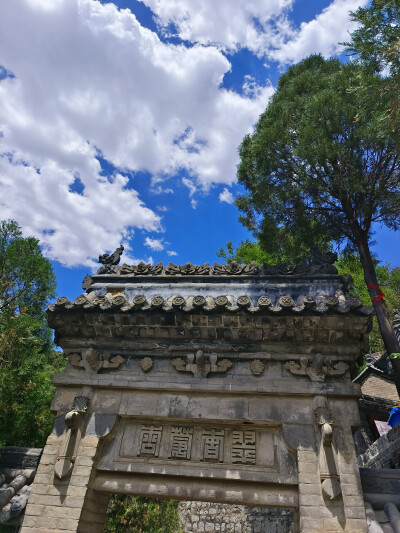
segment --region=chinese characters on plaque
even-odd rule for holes
[[[244,430],[246,431],[234,431],[232,434],[232,463],[252,464],[256,464],[256,436],[255,431]]]
[[[163,435],[163,426],[149,425],[141,425],[138,456],[152,458],[159,458],[162,437],[169,459],[176,460],[198,460],[219,463],[226,461],[236,464],[256,464],[256,430],[241,430],[227,431],[223,429],[201,428],[196,428],[184,426],[173,426],[169,429],[164,427],[164,438]],[[192,452],[192,445],[196,436],[198,445],[194,449],[198,451]]]
[[[171,440],[169,446],[169,452],[168,457],[178,459],[190,459],[191,449],[192,440],[193,428],[185,427],[181,427],[173,426],[171,432]]]
[[[223,462],[223,458],[224,438],[225,430],[217,430],[211,429],[209,430],[204,430],[202,434],[201,441],[201,460],[204,461],[219,462]]]
[[[154,457],[158,457],[159,453],[162,431],[162,426],[142,425],[141,430],[141,437],[140,450],[138,455],[145,456]]]

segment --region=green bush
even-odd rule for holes
[[[140,497],[135,497],[124,495],[113,495],[110,499],[106,516],[106,526],[103,533],[185,533],[180,525],[178,511],[178,501],[174,500],[162,500]]]

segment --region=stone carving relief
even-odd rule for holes
[[[120,275],[160,275],[163,270],[163,266],[161,262],[160,262],[155,265],[149,264],[145,264],[144,262],[140,262],[138,265],[134,265],[130,266],[126,264],[123,264],[120,269]]]
[[[245,274],[250,275],[259,274],[260,268],[257,264],[253,262],[249,264],[239,264],[235,262],[233,262],[223,265],[214,263],[213,270],[214,275],[238,275]]]
[[[153,366],[153,361],[150,357],[146,357],[142,359],[141,359],[139,363],[140,367],[141,368],[143,372],[147,372],[151,370]]]
[[[316,425],[320,428],[322,446],[320,450],[319,459],[321,486],[324,496],[332,500],[336,499],[341,493],[340,479],[338,473],[336,451],[333,445],[333,421],[332,412],[326,407],[318,407],[314,412]]]
[[[199,468],[208,463],[225,466],[229,469],[244,470],[248,468],[265,466],[275,472],[281,471],[283,475],[295,475],[297,471],[296,455],[289,450],[278,426],[262,425],[251,426],[237,423],[233,425],[228,423],[222,424],[216,422],[195,420],[155,421],[149,420],[126,420],[111,443],[116,455],[106,454],[101,461],[101,468],[112,469],[117,462],[121,471],[135,471],[135,464],[142,465],[144,459],[150,459],[156,471],[167,466],[173,468],[173,463],[182,465],[182,469],[198,464]],[[280,451],[277,455],[277,446]]]
[[[54,468],[55,475],[60,479],[67,477],[71,474],[73,468],[77,450],[81,437],[83,424],[89,403],[89,398],[82,396],[76,396],[71,409],[65,416],[65,423],[67,430],[62,443],[57,461]]]
[[[185,360],[181,358],[177,358],[172,361],[172,364],[177,371],[184,372],[191,372],[195,378],[203,378],[207,377],[209,373],[224,373],[233,366],[233,363],[227,359],[217,360],[218,355],[213,353],[206,356],[202,350],[198,350],[195,354],[188,354]]]
[[[312,258],[297,265],[284,264],[272,265],[264,264],[260,266],[253,262],[249,264],[240,264],[233,262],[223,265],[216,263],[211,268],[208,263],[201,265],[194,265],[189,262],[184,265],[176,265],[170,262],[167,267],[163,267],[161,262],[156,265],[152,265],[141,262],[137,265],[131,265],[123,264],[120,268],[115,266],[119,264],[124,248],[122,245],[113,253],[99,256],[99,261],[103,266],[98,270],[97,274],[143,275],[165,275],[169,276],[184,275],[192,276],[201,275],[231,276],[244,275],[277,275],[290,276],[309,274],[309,275],[320,274],[337,274],[337,270],[333,263],[337,260],[337,255],[330,252],[326,253],[322,253],[317,250],[312,251]]]
[[[112,267],[118,265],[120,261],[120,258],[124,250],[124,246],[120,245],[111,255],[106,253],[99,256],[98,262],[102,264],[103,266],[99,268],[97,274],[101,274],[116,273]]]
[[[254,359],[250,364],[250,369],[253,375],[257,376],[261,376],[263,373],[265,369],[265,364],[259,359]]]
[[[165,269],[165,274],[170,275],[176,275],[180,274],[185,275],[210,275],[211,268],[207,262],[202,265],[194,265],[189,262],[182,266],[178,266],[174,264],[170,263]]]
[[[85,369],[88,373],[98,372],[104,368],[116,369],[124,363],[124,358],[119,355],[113,355],[105,353],[101,354],[92,348],[80,351],[82,353],[73,352],[68,355],[68,361],[73,367]]]
[[[313,358],[303,357],[299,358],[300,364],[294,361],[290,361],[285,364],[286,369],[290,371],[293,375],[307,376],[312,380],[310,381],[319,382],[324,381],[326,377],[335,376],[339,377],[344,375],[349,368],[349,365],[343,362],[333,363],[328,359],[323,359],[322,354],[316,354]]]

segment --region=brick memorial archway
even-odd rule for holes
[[[34,482],[21,533],[67,531],[102,532],[109,493],[119,493],[295,510],[295,530],[307,533],[324,531],[362,533],[368,531],[352,432],[359,424],[357,401],[361,389],[350,381],[349,368],[366,347],[371,310],[346,292],[346,280],[339,276],[329,257],[322,256],[296,268],[249,265],[157,265],[117,266],[118,252],[106,258],[97,275],[84,278],[84,293],[73,302],[61,297],[49,309],[49,323],[68,359],[67,369],[54,377],[57,391],[51,408],[58,413],[53,432],[49,437]]]

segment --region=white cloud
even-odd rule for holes
[[[146,238],[144,244],[146,246],[150,248],[151,250],[156,251],[160,251],[164,250],[165,246],[163,240],[164,239],[154,239],[147,237]]]
[[[197,188],[193,182],[193,181],[187,178],[182,178],[182,182],[189,190],[189,197],[192,197],[195,193],[197,190]]]
[[[157,206],[156,209],[160,212],[166,212],[168,211],[168,207],[164,206]]]
[[[197,200],[196,200],[193,198],[192,198],[190,203],[191,203],[192,208],[195,209],[197,208],[197,202],[198,204]]]
[[[140,0],[145,4],[156,14],[158,24],[168,36],[172,25],[180,38],[187,41],[199,43],[203,45],[214,45],[224,50],[233,52],[243,46],[258,54],[262,54],[272,40],[278,38],[278,28],[285,26],[285,14],[295,0],[255,0],[248,1],[238,0],[203,0],[195,2],[191,0]]]
[[[166,252],[168,256],[173,257],[171,256],[176,256],[179,254],[176,252],[171,250],[167,250],[167,252]]]
[[[94,263],[91,258],[95,257],[107,250],[113,250],[132,235],[128,227],[158,231],[160,218],[141,203],[136,191],[125,188],[128,179],[116,173],[112,180],[99,179],[98,173],[100,169],[98,162],[94,159],[92,163],[93,168],[88,167],[85,177],[85,188],[83,196],[70,191],[69,187],[74,181],[74,174],[50,159],[42,162],[39,172],[32,166],[21,160],[11,160],[6,156],[1,156],[0,164],[1,215],[3,219],[13,218],[19,222],[27,235],[37,235],[45,246],[46,254],[50,259],[56,259],[69,266],[80,264],[92,267]],[[129,252],[129,245],[124,242],[125,248]]]
[[[143,27],[129,10],[119,10],[114,4],[102,4],[95,0],[15,0],[0,3],[0,64],[14,73],[17,78],[0,80],[0,153],[12,154],[12,160],[4,157],[1,162],[1,190],[2,216],[16,218],[22,226],[41,238],[49,256],[68,265],[87,264],[102,251],[118,245],[125,234],[130,235],[133,227],[154,231],[161,230],[159,217],[145,206],[132,186],[134,178],[129,181],[118,173],[110,183],[102,174],[96,155],[100,152],[104,158],[118,168],[134,172],[144,170],[161,179],[174,174],[177,170],[186,169],[200,187],[207,188],[213,183],[231,183],[235,181],[238,145],[265,107],[273,89],[269,86],[257,89],[251,98],[220,87],[221,81],[232,65],[216,47],[193,46],[189,48],[162,43],[155,33]],[[69,187],[78,175],[84,187],[83,196],[70,192]],[[174,192],[160,186],[163,193]]]
[[[269,56],[283,64],[295,63],[303,59],[313,53],[320,53],[325,57],[329,57],[342,51],[342,47],[337,43],[349,41],[349,34],[356,28],[357,23],[351,21],[349,15],[350,10],[354,11],[359,7],[365,6],[369,0],[335,0],[327,7],[314,19],[309,22],[301,24],[300,28],[297,32],[293,32],[292,38],[280,46],[275,50],[269,53]]]
[[[156,186],[158,187],[154,187],[150,189],[150,193],[158,195],[159,194],[174,194],[174,190],[171,188],[164,188],[160,185]]]
[[[233,204],[234,202],[234,198],[232,193],[226,188],[224,188],[222,192],[219,195],[219,199],[221,202],[225,202],[229,204]]]

